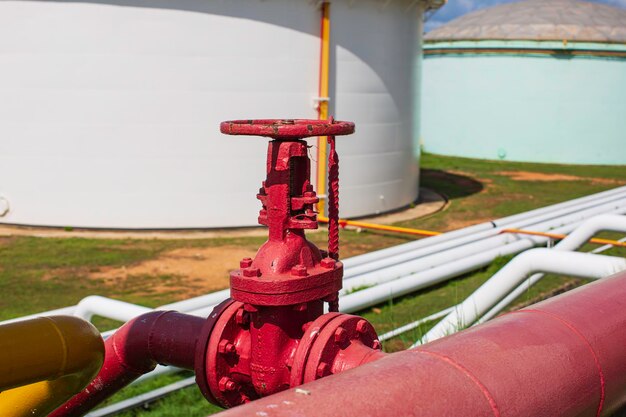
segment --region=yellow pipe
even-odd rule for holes
[[[7,417],[46,416],[74,395],[82,390],[97,374],[103,364],[104,356],[104,344],[98,331],[93,325],[79,318],[64,316],[38,318],[0,326],[0,392],[0,416]]]
[[[329,116],[328,108],[329,86],[330,58],[330,2],[323,2],[321,6],[321,32],[320,36],[321,40],[319,88],[318,117],[321,120],[327,120]],[[326,174],[327,170],[327,137],[319,137],[317,142],[318,146],[317,159],[317,192],[321,194],[327,194]],[[325,200],[321,198],[317,206],[318,212],[321,216],[325,216]]]
[[[359,227],[369,229],[394,232],[413,235],[426,236],[436,236],[442,234],[442,232],[438,232],[425,230],[392,226],[340,219],[339,223],[341,227],[350,226]],[[561,239],[565,238],[567,235],[542,232],[531,231],[519,229],[505,229],[500,232],[503,233],[515,233],[532,235]],[[622,242],[614,240],[599,238],[593,238],[588,241],[595,244],[610,245],[618,247],[626,247],[626,242]],[[329,218],[322,216],[318,216],[318,220],[324,223],[328,223]]]
[[[339,219],[339,223],[341,227],[350,226],[359,227],[369,229],[402,233],[407,234],[423,236],[436,236],[442,234],[441,232],[430,231],[418,229],[407,228],[362,222],[356,221]],[[323,216],[318,216],[318,220],[321,222],[327,223],[329,219]]]
[[[531,231],[518,229],[505,229],[500,233],[511,233],[533,235],[547,237],[557,239],[562,239],[568,236],[567,235],[550,233],[542,232]],[[607,244],[619,247],[626,247],[626,243],[615,240],[606,239],[600,238],[593,238],[588,241],[591,243],[605,245]]]

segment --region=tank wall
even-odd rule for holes
[[[340,166],[342,215],[347,212],[353,217],[388,211],[415,202],[418,192],[418,165],[414,150],[414,142],[417,136],[416,120],[417,116],[416,108],[418,51],[421,43],[421,25],[422,11],[417,7],[408,7],[415,2],[407,1],[392,2],[384,8],[379,1],[365,0],[357,2],[333,2],[332,7],[332,25],[331,36],[334,44],[336,65],[333,69],[335,102],[331,104],[336,116],[346,120],[354,120],[357,125],[357,133],[351,136],[337,139],[341,161]]]
[[[422,133],[424,149],[431,153],[477,158],[519,161],[582,164],[626,164],[626,116],[625,98],[626,94],[626,59],[587,57],[562,57],[519,55],[427,55],[424,60],[423,84]]]
[[[220,135],[217,126],[221,120],[240,118],[317,118],[312,99],[318,95],[320,13],[315,2],[286,0],[245,1],[149,0],[90,1],[86,2],[0,1],[0,162],[0,196],[8,200],[12,208],[0,221],[6,223],[59,226],[131,228],[187,228],[255,225],[259,204],[254,196],[264,175],[266,140],[259,138],[236,138]],[[391,209],[410,203],[416,196],[417,174],[411,146],[412,99],[405,86],[414,79],[409,57],[415,57],[417,9],[410,18],[401,13],[411,1],[394,2],[384,8],[381,1],[367,0],[350,5],[348,1],[332,2],[332,33],[336,46],[336,95],[331,97],[337,118],[357,121],[359,134],[339,143],[342,157],[342,216],[357,216]]]
[[[29,2],[1,2],[0,7],[0,124],[0,190],[11,203],[11,212],[1,220],[11,223],[105,227],[197,227],[255,225],[258,205],[254,195],[264,174],[265,139],[223,137],[218,131],[219,120],[243,117],[314,117],[310,95],[317,87],[318,20],[313,4],[288,0],[208,2],[176,1],[178,9],[168,9],[165,2],[149,2],[156,7],[133,7],[147,2],[126,2],[121,6],[103,3]],[[277,19],[287,20],[299,30],[276,24]],[[276,66],[289,66],[291,71],[277,71]]]

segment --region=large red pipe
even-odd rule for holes
[[[49,417],[81,416],[140,376],[153,370],[157,364],[171,365],[187,369],[194,369],[196,343],[206,319],[170,311],[155,311],[140,316],[128,322],[106,340],[104,364],[99,374],[84,390],[54,412]]]
[[[622,273],[514,313],[508,314],[481,326],[459,333],[412,350],[396,353],[349,371],[315,381],[298,388],[264,398],[220,414],[224,417],[249,416],[285,417],[290,416],[336,416],[339,410],[343,417],[379,416],[480,417],[557,417],[610,416],[626,403],[626,274]]]

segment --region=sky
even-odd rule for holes
[[[426,23],[425,28],[427,32],[453,19],[469,12],[499,4],[512,2],[517,0],[448,0],[447,4],[430,16]],[[587,0],[598,3],[602,3],[624,8],[626,9],[626,0]]]

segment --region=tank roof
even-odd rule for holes
[[[571,0],[526,0],[496,6],[476,11],[462,16],[427,33],[425,37],[425,41],[483,40],[560,40],[588,42],[626,43],[626,10],[601,4]]]

